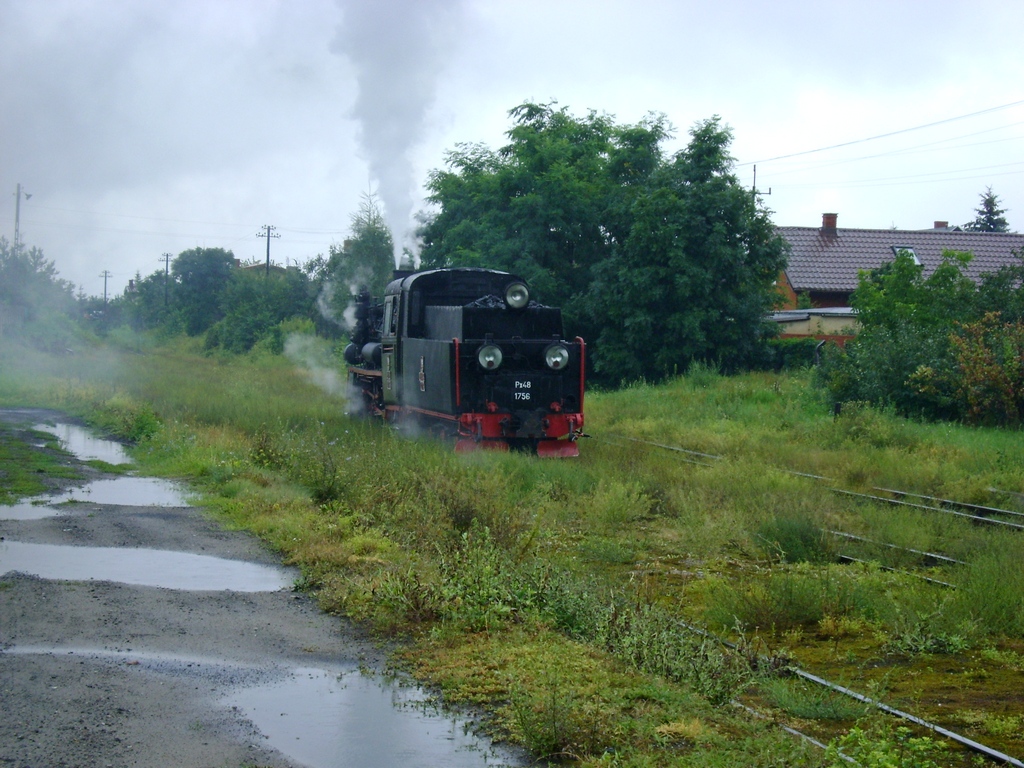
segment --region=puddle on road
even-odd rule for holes
[[[188,502],[182,489],[173,482],[156,478],[125,476],[114,478],[97,480],[78,488],[74,488],[49,499],[49,503],[55,504],[73,501],[112,505],[179,507],[188,506]]]
[[[0,542],[0,574],[15,571],[35,575],[45,579],[78,581],[97,580],[181,590],[256,592],[276,591],[291,586],[295,577],[283,569],[204,555],[140,548],[90,547],[23,543],[9,540]]]
[[[170,481],[145,477],[124,476],[110,479],[96,480],[82,487],[70,489],[58,495],[23,500],[13,505],[0,505],[0,520],[36,520],[68,513],[73,510],[54,506],[68,502],[86,502],[98,504],[143,507],[184,507],[189,506],[185,493],[180,486]]]
[[[0,520],[17,520],[22,521],[43,519],[61,514],[62,510],[46,505],[45,500],[36,500],[41,503],[35,503],[31,500],[27,500],[11,505],[0,505]]]
[[[464,717],[441,713],[421,687],[401,684],[390,677],[365,675],[352,665],[329,670],[316,668],[282,668],[272,665],[248,666],[224,659],[180,656],[159,652],[41,646],[15,646],[1,650],[0,654],[70,656],[80,660],[94,658],[132,665],[131,669],[175,677],[189,677],[231,692],[217,701],[252,722],[266,740],[265,744],[308,768],[336,768],[340,766],[424,768],[478,768],[531,765],[517,752],[469,734],[470,724]]]
[[[469,727],[465,721],[436,712],[421,688],[401,686],[390,680],[352,672],[341,676],[324,670],[299,668],[284,682],[240,690],[226,698],[224,703],[236,707],[256,725],[271,746],[293,759],[312,768],[333,768],[340,765],[416,768],[433,768],[440,765],[458,768],[509,764],[500,760],[489,743],[468,733]]]
[[[55,435],[63,448],[83,461],[98,460],[114,465],[131,463],[131,459],[127,455],[122,445],[113,441],[95,437],[84,428],[71,424],[59,422],[54,425],[44,424],[35,424],[34,429]]]

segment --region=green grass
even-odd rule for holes
[[[830,492],[829,484],[860,490],[880,486],[980,502],[988,487],[1024,492],[1024,464],[1017,432],[911,422],[861,408],[848,408],[836,419],[820,403],[805,374],[725,377],[703,370],[665,384],[589,394],[587,432],[578,460],[544,461],[519,454],[454,455],[446,445],[400,438],[378,424],[347,419],[342,398],[313,381],[333,364],[322,348],[301,366],[281,358],[209,358],[181,345],[121,356],[102,348],[59,359],[0,349],[0,404],[61,408],[136,441],[132,456],[146,472],[185,478],[205,493],[206,505],[228,525],[254,531],[304,571],[303,581],[325,607],[405,637],[418,676],[441,683],[450,699],[487,702],[499,732],[541,752],[575,756],[582,764],[653,765],[749,765],[753,755],[775,754],[779,763],[814,765],[823,761],[768,726],[735,714],[725,703],[761,675],[744,652],[729,653],[682,630],[679,621],[707,623],[779,658],[789,653],[821,672],[871,680],[899,665],[909,686],[931,677],[923,670],[939,654],[950,664],[970,665],[974,648],[993,666],[1018,657],[1024,637],[1019,571],[1024,537],[967,525],[958,519],[865,504]],[[846,547],[824,533],[831,529],[954,556],[972,565],[941,576],[962,586],[953,593],[872,566],[839,566],[835,556]],[[628,437],[723,456],[704,465],[682,461],[683,454],[622,439]],[[870,547],[856,554],[879,564],[915,569],[913,558]],[[784,470],[826,475],[832,483],[817,482]],[[984,688],[969,709],[984,713]],[[930,690],[914,691],[926,709]],[[11,361],[33,367],[20,374]]]
[[[50,433],[22,430],[0,423],[0,504],[10,504],[18,500],[42,494],[48,489],[47,478],[76,479],[81,475],[68,465],[68,456],[60,448],[55,438]],[[33,442],[26,442],[23,438],[26,433]]]

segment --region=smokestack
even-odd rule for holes
[[[837,227],[837,213],[822,213],[822,225],[821,229],[823,233],[830,234],[835,234]]]
[[[934,221],[934,229],[948,229],[948,221]]]

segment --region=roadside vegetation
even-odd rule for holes
[[[330,381],[331,347],[310,339],[300,363],[280,356],[210,357],[193,341],[138,354],[118,354],[106,345],[68,357],[3,348],[0,404],[55,407],[84,417],[99,428],[134,441],[133,458],[145,471],[186,480],[203,493],[211,513],[229,525],[253,531],[303,571],[302,583],[328,611],[347,614],[402,642],[397,660],[451,701],[486,707],[494,733],[547,755],[591,765],[830,765],[833,758],[732,705],[738,700],[852,751],[878,743],[914,748],[943,766],[967,759],[868,715],[858,704],[797,685],[780,671],[793,662],[1016,755],[1024,752],[1017,721],[1024,662],[1024,579],[1019,570],[1024,538],[939,516],[860,503],[828,490],[887,487],[968,501],[992,502],[988,488],[1024,492],[1024,466],[1018,432],[915,422],[867,408],[850,408],[833,418],[803,372],[725,377],[702,365],[662,385],[641,384],[588,396],[588,439],[578,461],[544,461],[518,454],[453,455],[449,447],[396,435],[379,425],[347,418],[340,398],[315,385]],[[925,583],[905,572],[933,573],[902,551],[856,551],[863,563],[840,565],[837,554],[853,551],[825,532],[834,529],[915,549],[941,552],[968,563],[941,575],[956,591]],[[688,628],[706,628],[736,643],[730,648]],[[679,454],[651,442],[709,455]],[[784,470],[829,477],[823,483]]]

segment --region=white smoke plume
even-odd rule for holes
[[[413,193],[417,186],[410,152],[422,137],[427,113],[435,98],[436,82],[459,31],[462,14],[462,0],[337,0],[344,17],[331,48],[333,52],[347,56],[355,69],[359,91],[351,114],[360,124],[360,142],[383,204],[385,216],[394,239],[396,267],[400,264],[403,247],[415,252],[413,229]]]
[[[347,399],[349,394],[347,380],[345,376],[338,368],[331,355],[329,345],[324,340],[314,336],[299,334],[291,334],[285,341],[285,354],[304,371],[308,379],[315,385],[332,396]]]

